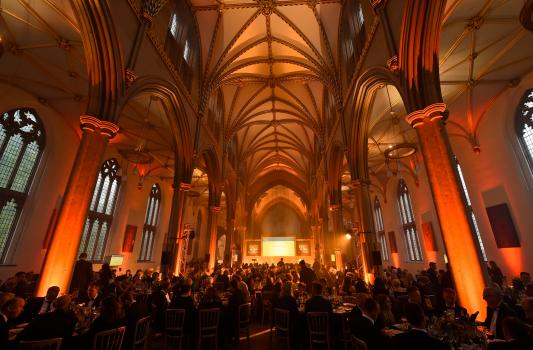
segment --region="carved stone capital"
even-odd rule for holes
[[[384,7],[386,4],[387,0],[371,0],[371,4],[374,9],[379,9],[377,8]]]
[[[81,115],[80,118],[80,128],[84,131],[92,131],[90,132],[98,131],[103,134],[107,136],[110,140],[117,134],[119,130],[119,126],[113,123],[108,121],[104,121],[92,116],[86,115]]]
[[[388,69],[393,73],[397,73],[399,70],[399,64],[398,57],[399,56],[395,55],[393,56],[387,60],[386,64]]]
[[[352,188],[356,188],[364,186],[369,186],[371,182],[367,179],[355,179],[357,180],[353,180],[351,183]]]
[[[405,117],[405,119],[411,126],[415,128],[422,123],[427,119],[431,120],[443,118],[446,114],[446,104],[441,102],[442,103],[436,103],[432,104],[421,110],[414,111]]]
[[[214,213],[218,213],[221,212],[221,208],[220,206],[216,206],[212,205],[213,206],[209,206],[209,210]]]
[[[340,204],[332,204],[329,206],[329,210],[332,211],[337,211],[341,209],[341,208]]]
[[[138,77],[134,71],[129,69],[127,69],[125,70],[126,82],[126,86],[128,86],[128,87],[132,85]]]
[[[187,191],[191,190],[192,186],[190,183],[185,183],[183,182],[179,184],[179,189],[183,191]]]

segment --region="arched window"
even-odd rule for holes
[[[421,246],[416,227],[409,191],[403,179],[400,179],[398,186],[398,200],[401,220],[403,225],[405,240],[407,247],[409,261],[423,261]]]
[[[377,236],[379,240],[381,248],[381,253],[383,261],[389,261],[389,252],[386,238],[385,233],[383,219],[381,206],[378,198],[376,195],[374,203],[374,210],[375,224]]]
[[[0,263],[4,263],[13,234],[27,196],[31,182],[45,146],[45,135],[42,123],[36,112],[32,109],[26,108],[21,108],[5,112],[0,118],[0,245]]]
[[[471,224],[475,232],[479,250],[481,254],[483,261],[488,261],[486,254],[477,222],[471,203],[461,167],[458,161],[457,157],[454,157],[456,164],[456,169],[460,179],[467,206],[467,212],[470,218]]]
[[[143,233],[139,261],[151,261],[155,234],[157,226],[161,199],[161,192],[159,184],[154,184],[151,189],[150,195],[149,196],[144,225],[143,229]]]
[[[119,171],[120,167],[117,160],[113,158],[104,162],[98,175],[97,181],[94,190],[80,244],[78,255],[84,252],[87,253],[88,260],[95,261],[100,261],[102,260],[109,231],[112,221],[121,179],[119,175]]]
[[[533,89],[529,89],[524,95],[519,106],[516,118],[516,128],[517,136],[527,159],[531,171],[533,171]]]
[[[184,82],[190,91],[192,87],[192,83],[195,76],[197,76],[199,71],[196,67],[200,67],[199,50],[199,35],[197,31],[194,14],[192,13],[187,1],[175,1],[175,6],[170,18],[165,45],[166,50],[171,59],[174,63]]]
[[[362,5],[360,0],[348,0],[344,2],[341,17],[341,31],[340,36],[342,61],[345,74],[343,74],[347,80],[344,82],[347,84],[349,83],[364,47],[366,40],[365,26],[364,25],[365,19],[363,13]]]

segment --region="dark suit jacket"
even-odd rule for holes
[[[88,287],[93,277],[92,263],[88,261],[82,260],[78,260],[75,265],[69,292],[73,292],[76,289],[78,289],[81,296],[85,295]]]
[[[331,302],[321,296],[314,296],[305,302],[305,312],[327,312],[331,314],[333,311]]]
[[[367,345],[368,350],[377,350],[390,349],[390,342],[389,338],[378,329],[370,320],[365,317],[361,315],[362,316],[358,316],[350,318],[350,328],[353,335],[360,339],[364,341]]]
[[[34,319],[38,315],[41,308],[45,299],[44,297],[34,297],[29,300],[24,308],[24,310],[21,315],[16,321],[16,323],[24,323],[29,322]]]
[[[100,294],[98,294],[94,300],[92,304],[92,307],[97,308],[99,307],[102,299],[102,295]],[[88,306],[91,300],[87,297],[81,299],[80,300],[79,298],[78,303],[82,303],[85,305],[83,306]]]
[[[16,336],[16,341],[25,340],[31,341],[55,338],[67,338],[72,336],[76,322],[76,318],[72,313],[59,310],[39,315],[24,328],[25,329]]]
[[[7,349],[9,345],[9,329],[7,323],[2,315],[0,315],[0,349]]]
[[[172,299],[168,309],[181,309],[185,310],[185,320],[184,329],[187,331],[191,331],[196,323],[196,310],[193,298],[189,296],[187,297],[181,296],[177,296]]]
[[[446,350],[451,349],[446,344],[437,339],[430,336],[426,333],[422,331],[416,330],[410,330],[410,331],[397,335],[392,338],[393,345],[393,349],[398,350]]]
[[[496,323],[496,330],[495,339],[504,339],[503,330],[503,319],[507,317],[516,317],[516,314],[508,304],[502,302],[499,308]],[[488,328],[491,326],[493,314],[495,310],[487,307],[487,317],[483,325]]]
[[[467,318],[468,314],[466,309],[456,304],[454,308],[454,314],[456,318]],[[436,313],[438,316],[442,316],[447,310],[447,309],[446,305],[442,304],[437,308]]]

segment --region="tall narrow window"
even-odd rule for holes
[[[154,184],[151,189],[148,201],[143,230],[143,234],[141,247],[139,261],[151,261],[155,234],[158,220],[161,198],[161,192],[159,184]]]
[[[383,219],[381,206],[378,198],[376,195],[374,203],[374,213],[376,230],[377,236],[379,240],[381,248],[381,255],[383,261],[389,261],[389,252],[385,234]]]
[[[531,171],[533,171],[533,89],[529,89],[524,95],[519,106],[516,117],[516,128],[517,136],[527,159]]]
[[[417,231],[409,191],[403,179],[401,179],[398,185],[398,201],[401,220],[403,225],[404,235],[407,247],[408,257],[410,261],[421,261],[423,260],[420,242]]]
[[[486,254],[483,243],[481,237],[476,218],[473,210],[464,178],[461,167],[456,157],[454,156],[456,163],[456,167],[461,183],[464,195],[466,199],[467,208],[467,212],[471,221],[472,226],[474,229],[476,235],[475,239],[476,238],[481,256],[484,262],[488,261]]]
[[[45,145],[45,134],[41,120],[33,109],[23,108],[5,112],[0,118],[0,263],[5,263],[8,249],[19,217],[28,194],[29,188]]]
[[[87,253],[88,260],[95,261],[102,261],[109,231],[112,221],[121,179],[118,173],[120,168],[116,159],[112,158],[104,162],[99,173],[90,205],[88,214],[82,235],[78,255],[83,252]]]

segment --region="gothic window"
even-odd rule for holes
[[[362,5],[360,0],[348,0],[344,2],[341,18],[341,51],[345,73],[344,75],[347,80],[345,83],[349,83],[360,56],[363,50],[366,40],[365,25],[364,27],[365,20],[363,12]]]
[[[531,170],[533,171],[533,89],[529,89],[524,95],[519,106],[516,118],[516,130],[519,141],[524,152]]]
[[[103,256],[109,231],[112,221],[121,179],[119,173],[120,167],[116,159],[112,158],[104,162],[99,173],[93,193],[79,248],[78,255],[84,252],[87,253],[88,259],[95,262],[103,260]]]
[[[404,235],[407,247],[408,257],[410,261],[423,261],[421,246],[416,227],[409,191],[403,179],[401,179],[398,185],[398,201],[401,221],[403,225]]]
[[[463,191],[466,201],[467,207],[466,207],[469,218],[476,235],[476,239],[481,256],[484,262],[488,261],[486,254],[477,222],[471,203],[461,167],[456,157],[454,156],[456,163],[456,169],[460,179]]]
[[[45,137],[44,128],[40,119],[34,109],[20,108],[3,113],[0,117],[0,263],[4,263],[15,228],[28,194],[29,188],[45,145]]]
[[[380,243],[382,259],[384,261],[389,261],[389,252],[385,234],[383,219],[381,206],[378,198],[376,195],[374,203],[374,212],[376,232]]]
[[[199,67],[199,36],[193,14],[192,14],[187,1],[175,1],[175,5],[172,13],[170,17],[165,44],[166,51],[189,90],[191,92],[193,79],[197,76],[200,70],[194,67]]]
[[[161,198],[161,192],[159,184],[154,184],[151,189],[148,201],[143,230],[143,233],[139,261],[152,261],[152,254],[159,213]]]

